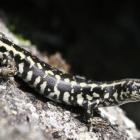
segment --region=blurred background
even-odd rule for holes
[[[4,12],[8,18],[8,25],[11,30],[16,34],[22,35],[23,37],[27,38],[32,41],[32,43],[36,44],[41,52],[46,52],[52,54],[56,52],[60,52],[65,60],[70,64],[71,68],[71,73],[82,75],[86,76],[87,78],[92,79],[99,81],[105,81],[116,80],[124,78],[140,78],[140,11],[139,4],[135,1],[127,0],[129,1],[121,1],[113,2],[110,0],[106,1],[80,0],[75,1],[65,0],[30,0],[18,1],[14,0],[10,1],[6,0],[0,4],[0,11]],[[137,127],[140,129],[140,103],[130,103],[121,107],[126,111],[127,116],[136,122]]]

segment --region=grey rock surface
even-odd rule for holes
[[[107,125],[103,126],[103,121],[99,118],[94,118],[97,123],[95,126],[96,129],[92,132],[89,132],[86,124],[81,122],[77,117],[77,113],[73,113],[69,110],[66,109],[62,106],[50,101],[45,101],[41,99],[34,95],[34,90],[26,90],[26,88],[22,89],[20,85],[25,83],[18,84],[13,80],[5,80],[0,78],[0,135],[0,140],[40,140],[67,139],[90,140],[100,140],[104,139],[107,140],[136,140],[140,139],[140,132],[136,128],[135,124],[125,116],[124,112],[118,107],[101,108],[102,112],[106,113],[109,119],[113,123],[117,124],[114,129]],[[19,41],[8,29],[5,25],[5,23],[2,17],[0,17],[0,32],[3,32],[17,44],[24,46],[31,46],[31,44]],[[41,55],[38,52],[37,55]]]

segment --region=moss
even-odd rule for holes
[[[31,41],[27,39],[26,39],[20,34],[14,33],[16,34],[14,34],[17,39],[23,42],[31,44]]]

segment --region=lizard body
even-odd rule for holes
[[[93,116],[94,109],[95,110],[99,108],[97,107],[104,107],[125,104],[123,103],[139,101],[140,99],[140,80],[138,79],[124,79],[116,81],[108,82],[85,81],[87,80],[85,79],[81,79],[71,75],[63,72],[55,68],[40,60],[35,56],[34,56],[29,52],[20,47],[7,39],[3,34],[0,34],[0,62],[2,66],[8,65],[12,60],[15,63],[16,71],[14,75],[19,77],[25,81],[29,86],[33,88],[40,94],[56,102],[62,103],[74,106],[80,106],[84,108],[89,116]],[[1,69],[0,74],[2,71]]]

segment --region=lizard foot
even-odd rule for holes
[[[113,130],[117,131],[117,125],[111,124],[111,122],[106,119],[99,117],[93,117],[89,119],[88,122],[88,130],[91,132],[95,131],[93,132],[98,132],[105,131],[103,132],[107,131],[111,131],[112,128]]]

